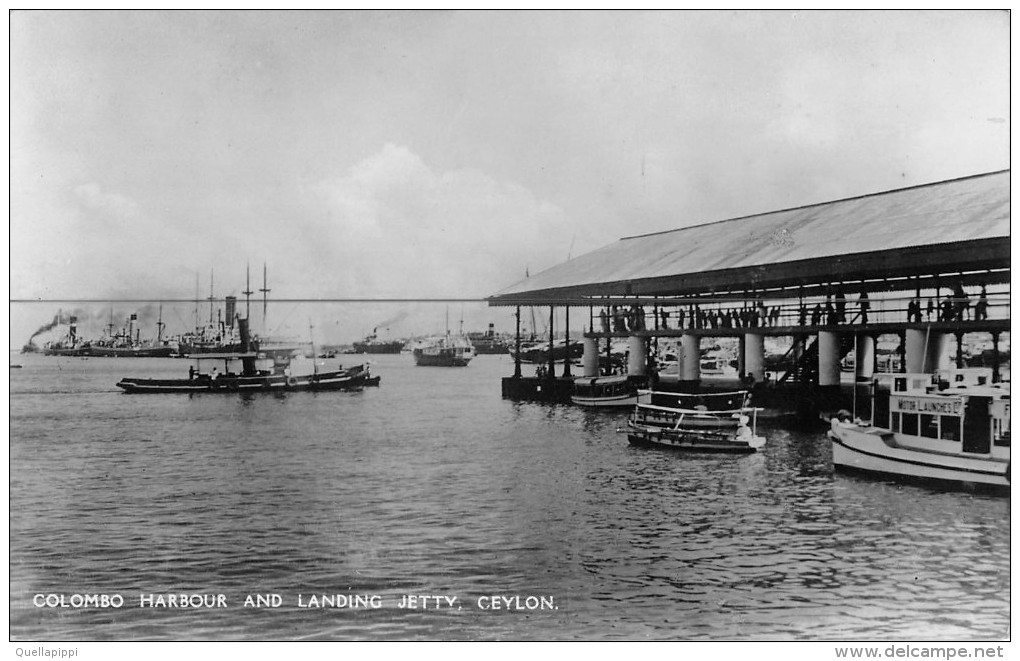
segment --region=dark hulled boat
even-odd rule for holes
[[[254,350],[250,339],[247,319],[238,318],[237,322],[242,340],[242,351],[238,352],[195,354],[192,358],[193,364],[189,370],[188,378],[170,379],[124,378],[116,384],[127,393],[265,392],[355,390],[371,385],[378,385],[380,377],[373,377],[367,364],[345,369],[340,366],[335,370],[319,372],[315,360],[293,360],[284,370],[277,369],[274,361]]]

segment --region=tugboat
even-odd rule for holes
[[[238,318],[237,322],[241,340],[241,352],[203,353],[193,355],[188,378],[174,379],[122,378],[116,385],[128,393],[158,393],[237,392],[264,391],[269,392],[347,390],[359,390],[368,385],[378,385],[379,377],[372,377],[368,364],[345,369],[340,366],[334,371],[318,372],[317,360],[295,359],[284,369],[277,369],[273,360],[254,350],[249,331],[247,319]]]

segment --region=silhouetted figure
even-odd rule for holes
[[[928,297],[926,309],[926,313],[925,318],[926,320],[930,320],[934,311],[935,307],[932,297]]]
[[[835,304],[836,322],[840,324],[846,323],[846,310],[847,302],[844,294],[842,288],[838,288],[835,297]]]
[[[953,310],[954,317],[962,321],[966,319],[970,305],[970,299],[959,281],[954,287],[953,296],[954,299]]]
[[[987,313],[988,307],[988,301],[987,297],[986,286],[982,285],[978,300],[975,306],[974,315],[974,320],[986,320],[988,317]]]
[[[836,325],[837,321],[837,315],[836,310],[832,302],[831,297],[827,295],[825,305],[825,321],[826,325]]]
[[[862,324],[868,324],[868,315],[870,308],[870,302],[869,297],[866,291],[862,291],[859,300],[859,304]]]
[[[940,310],[939,321],[951,321],[953,318],[953,302],[951,296],[947,295],[940,305]]]
[[[920,300],[915,298],[908,303],[907,312],[908,323],[921,323],[922,319],[921,305]]]

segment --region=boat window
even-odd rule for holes
[[[897,433],[901,431],[901,416],[899,412],[893,412],[891,415],[891,422],[890,426],[892,431]]]
[[[929,438],[939,438],[938,417],[934,415],[922,414],[920,417],[920,435]]]
[[[917,435],[918,431],[918,414],[908,414],[904,413],[902,416],[902,433],[910,435]]]
[[[940,434],[940,438],[945,440],[956,441],[960,441],[960,418],[953,416],[941,416],[940,421],[941,429]]]
[[[894,378],[894,392],[902,392],[906,391],[907,378]]]

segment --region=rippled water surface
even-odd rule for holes
[[[359,393],[220,395],[124,395],[113,386],[119,377],[186,373],[187,362],[168,359],[76,359],[11,355],[25,367],[11,370],[11,638],[50,640],[395,640],[696,640],[990,639],[1009,635],[1009,499],[965,493],[948,493],[834,474],[824,434],[765,428],[769,443],[760,454],[738,457],[633,449],[616,430],[627,414],[501,400],[499,378],[513,371],[507,357],[480,356],[466,368],[420,368],[406,355],[372,357],[382,385]],[[229,606],[211,609],[141,608],[140,594],[223,594]],[[37,608],[33,595],[122,594],[123,608]],[[322,595],[379,595],[382,608],[300,608],[297,598]],[[550,596],[556,609],[495,611],[478,608],[478,599],[493,596]],[[457,596],[457,606],[413,611],[396,607],[403,594]],[[280,595],[279,608],[244,608],[244,598],[255,593]]]

